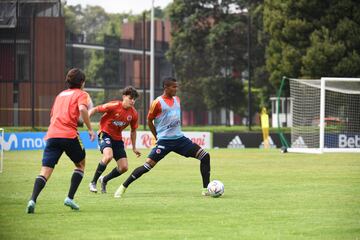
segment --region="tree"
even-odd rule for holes
[[[360,30],[360,15],[358,9],[360,9],[360,5],[359,1],[352,0],[340,1],[317,1],[295,0],[284,1],[278,0],[265,0],[264,15],[264,25],[270,40],[267,49],[267,69],[270,74],[270,80],[273,86],[277,88],[283,75],[291,77],[319,78],[323,76],[354,77],[360,76],[360,42],[359,38]]]
[[[244,92],[243,82],[248,68],[248,15],[245,10],[251,11],[253,21],[251,25],[253,53],[252,66],[255,86],[260,87],[263,92],[268,92],[267,74],[264,66],[265,62],[264,57],[266,39],[262,33],[262,1],[254,1],[215,0],[211,1],[175,1],[168,9],[173,28],[171,49],[168,53],[168,58],[174,65],[176,74],[181,80],[182,89],[186,85],[186,90],[180,93],[186,96],[182,103],[190,110],[216,110],[223,108],[242,114],[247,107],[247,98]],[[265,102],[263,98],[267,94],[258,94],[262,99],[256,102]]]
[[[209,33],[210,25],[210,21],[208,20],[209,10],[201,7],[197,2],[186,3],[182,1],[174,1],[169,10],[170,20],[172,24],[172,41],[170,49],[167,54],[168,58],[174,65],[177,77],[181,80],[181,88],[187,90],[182,92],[182,103],[188,110],[200,110],[207,109],[203,100],[202,82],[202,78],[208,76],[209,67],[208,54],[206,50],[206,37]]]

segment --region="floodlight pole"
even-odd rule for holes
[[[146,61],[146,13],[144,10],[143,14],[142,31],[142,35],[143,39],[142,44],[143,51],[142,58],[142,69],[143,95],[143,116],[144,130],[146,130],[146,65],[145,67]]]
[[[150,46],[151,50],[150,57],[150,103],[149,101],[150,105],[154,99],[154,65],[155,67],[154,60],[154,0],[152,0],[151,17],[151,33]]]
[[[251,16],[250,7],[249,7],[247,12],[248,18],[248,42],[247,46],[248,56],[248,126],[249,130],[251,130],[252,120],[252,114],[251,107],[252,103],[251,98],[252,98],[251,93]]]

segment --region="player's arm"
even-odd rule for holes
[[[153,119],[149,118],[147,119],[149,128],[156,140],[157,140],[157,133],[155,127],[153,123]]]
[[[92,116],[96,113],[98,112],[98,108],[97,107],[93,107],[95,108],[90,109],[88,113],[89,114],[89,118],[91,118],[91,116]]]
[[[96,136],[92,128],[90,120],[88,111],[87,106],[84,105],[80,105],[79,108],[80,114],[85,124],[88,129],[89,134],[91,142],[92,140],[93,142]]]
[[[149,128],[156,140],[157,140],[157,134],[156,129],[154,125],[153,121],[161,112],[161,106],[160,102],[157,99],[152,102],[147,118],[147,121]]]
[[[131,129],[130,135],[132,144],[132,149],[134,153],[135,153],[137,157],[140,157],[141,155],[141,153],[137,150],[136,145],[136,138],[137,134],[136,129]]]
[[[140,157],[141,155],[141,153],[137,150],[136,145],[136,140],[137,134],[136,130],[138,127],[138,115],[136,111],[134,111],[134,114],[132,119],[130,123],[131,128],[130,135],[130,140],[131,138],[133,152],[135,153],[137,157]]]

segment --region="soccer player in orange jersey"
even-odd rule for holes
[[[135,101],[139,96],[137,91],[133,86],[129,86],[123,89],[122,97],[122,101],[112,101],[94,108],[89,111],[89,117],[98,112],[103,114],[100,121],[100,127],[98,135],[98,139],[100,150],[103,155],[95,171],[94,176],[89,185],[90,192],[97,192],[96,183],[99,179],[101,186],[101,192],[106,194],[106,186],[108,181],[119,176],[128,170],[128,163],[124,143],[122,140],[122,132],[129,124],[131,127],[131,132],[130,134],[133,152],[134,152],[138,158],[141,154],[136,147],[136,130],[138,127],[138,115],[136,110],[134,107]],[[117,165],[110,173],[105,176],[100,176],[105,170],[108,164],[114,157]]]
[[[70,187],[68,195],[65,199],[64,204],[74,210],[79,210],[79,206],[73,201],[74,196],[82,180],[85,166],[85,152],[77,131],[77,125],[80,115],[88,129],[91,142],[96,136],[92,129],[88,113],[88,109],[91,104],[91,100],[89,94],[83,90],[85,82],[85,75],[80,69],[74,68],[67,73],[66,79],[69,89],[63,91],[57,95],[50,114],[51,118],[49,127],[46,136],[46,146],[43,155],[41,170],[35,181],[31,198],[28,203],[26,210],[27,213],[34,213],[37,198],[40,193],[49,179],[59,159],[64,151],[74,164],[76,168],[72,174]]]

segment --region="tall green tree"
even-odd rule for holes
[[[190,110],[201,110],[207,108],[203,100],[204,98],[202,88],[203,79],[209,75],[209,67],[210,63],[209,58],[209,54],[206,50],[206,38],[208,35],[211,27],[211,23],[209,20],[210,10],[202,7],[198,1],[191,1],[190,3],[183,1],[174,1],[169,10],[169,14],[172,25],[172,36],[173,36],[170,49],[167,54],[168,58],[174,65],[177,77],[181,80],[181,89],[186,90],[181,92],[183,105]]]
[[[323,76],[352,77],[356,77],[360,76],[360,41],[359,37],[360,31],[360,2],[355,0],[336,1],[334,0],[320,1],[294,0],[283,1],[279,0],[265,0],[264,11],[264,24],[266,32],[269,34],[269,44],[267,48],[267,68],[270,74],[270,81],[274,87],[278,87],[282,76],[296,77],[319,78]]]
[[[224,108],[243,114],[247,105],[247,94],[245,94],[243,85],[248,67],[248,21],[252,18],[251,28],[253,61],[252,62],[252,74],[256,80],[254,85],[265,86],[266,74],[264,66],[264,54],[265,44],[260,45],[261,40],[264,44],[267,40],[259,34],[262,30],[262,20],[261,1],[236,1],[232,0],[192,1],[175,0],[169,9],[169,15],[173,27],[171,48],[167,55],[174,65],[177,76],[181,79],[181,84],[184,90],[181,94],[185,96],[183,103],[188,109],[197,110],[209,109],[213,110]],[[254,13],[249,17],[250,12]]]

